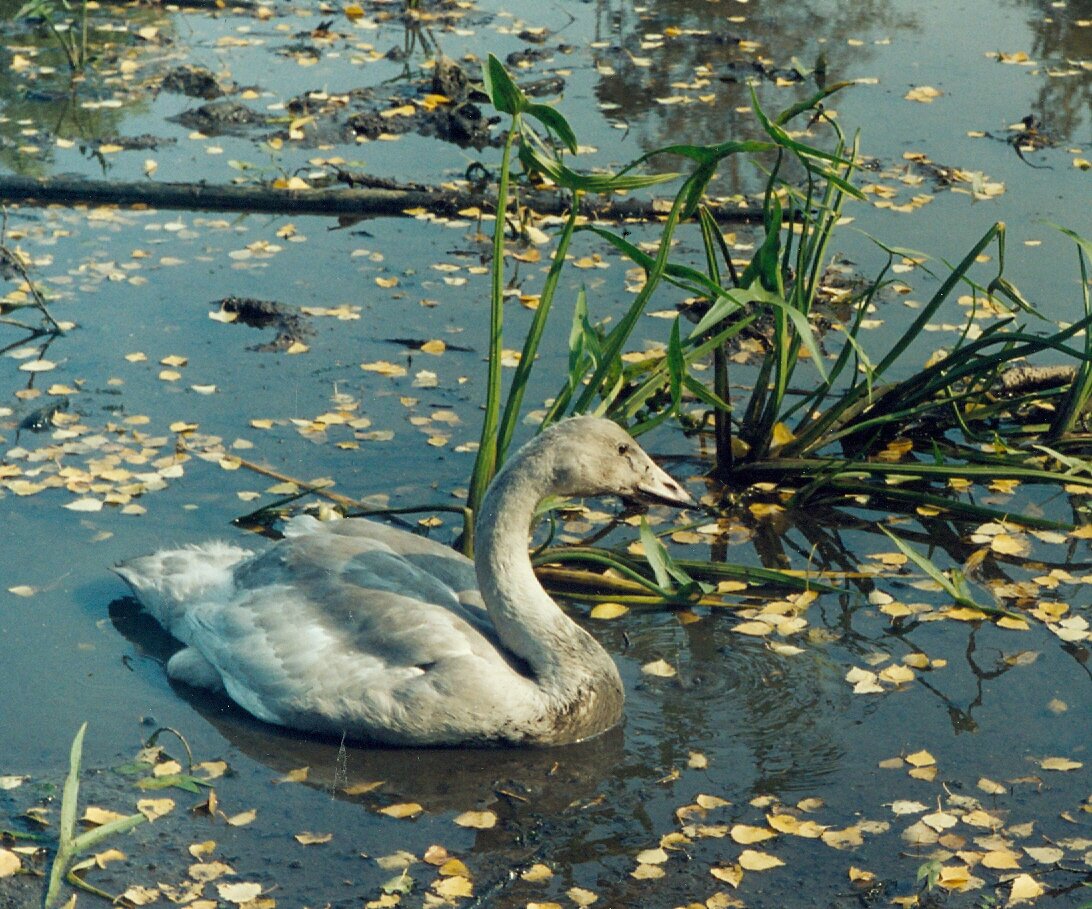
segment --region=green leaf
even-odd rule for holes
[[[159,777],[147,777],[138,781],[136,785],[143,790],[157,790],[169,788],[178,788],[191,793],[200,793],[203,787],[210,788],[210,782],[185,774],[172,774]]]
[[[541,173],[560,186],[572,192],[582,192],[600,194],[638,189],[671,181],[678,177],[677,173],[654,174],[584,174],[573,170],[564,164],[556,157],[536,147],[525,128],[523,132],[524,142],[520,145],[519,159],[527,171]]]
[[[82,833],[72,841],[72,854],[77,855],[87,852],[114,835],[128,832],[148,819],[142,814],[138,813],[117,819]]]
[[[544,125],[554,136],[561,141],[572,154],[576,154],[578,150],[578,142],[575,134],[565,117],[554,107],[540,103],[530,103],[526,108],[524,112],[527,116],[532,117]]]
[[[642,516],[639,532],[641,542],[645,557],[655,576],[657,585],[664,593],[674,600],[691,600],[713,589],[711,585],[695,580],[671,557],[659,539],[653,532],[646,519]]]
[[[499,112],[517,116],[526,110],[528,103],[526,97],[510,77],[502,64],[493,54],[489,54],[488,58],[483,68],[483,84],[492,104]]]
[[[642,515],[639,531],[645,558],[653,572],[657,584],[661,589],[668,590],[673,586],[671,578],[666,566],[667,553],[661,542],[656,538],[646,520]]]
[[[686,373],[686,366],[681,344],[679,327],[680,317],[676,316],[673,322],[667,349],[666,358],[668,369],[672,405],[671,412],[681,403],[683,384]]]
[[[59,834],[62,846],[74,840],[78,807],[79,777],[82,758],[82,750],[84,738],[88,725],[85,721],[80,727],[72,743],[70,751],[70,768],[64,784],[62,799]]]

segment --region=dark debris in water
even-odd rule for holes
[[[280,302],[230,296],[213,302],[222,312],[234,315],[237,321],[247,326],[261,329],[276,328],[277,334],[273,341],[256,346],[252,349],[265,352],[286,350],[294,344],[303,343],[304,339],[313,335],[314,330],[302,315]]]

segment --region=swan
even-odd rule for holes
[[[551,425],[513,455],[489,486],[476,522],[477,556],[474,562],[438,542],[359,517],[323,522],[305,514],[287,522],[284,538],[260,554],[220,540],[156,552],[114,566],[147,611],[184,646],[167,661],[169,678],[193,686],[222,692],[262,721],[304,731],[398,745],[512,744],[557,745],[590,738],[614,726],[621,718],[624,694],[617,667],[607,652],[551,599],[535,577],[528,552],[530,526],[538,504],[544,497],[609,494],[682,507],[693,503],[688,493],[650,458],[624,430],[609,420],[583,415]]]

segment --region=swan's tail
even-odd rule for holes
[[[171,550],[163,550],[117,564],[112,570],[125,580],[140,603],[166,630],[186,643],[184,624],[180,620],[190,606],[213,599],[227,598],[234,584],[233,569],[238,563],[252,555],[250,551],[227,543],[213,541]]]

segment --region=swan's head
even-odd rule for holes
[[[531,444],[552,463],[552,493],[576,496],[611,494],[646,502],[658,502],[681,507],[693,504],[693,500],[680,484],[659,467],[628,433],[616,424],[603,418],[583,416],[564,420],[548,428]]]

